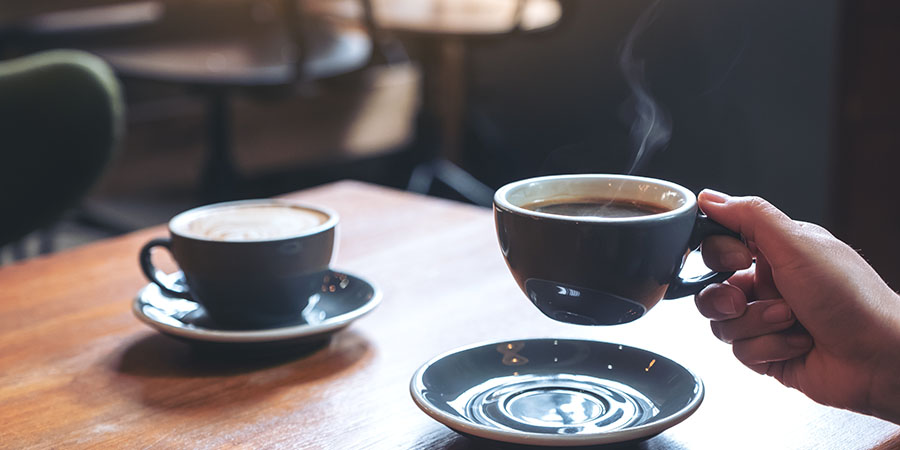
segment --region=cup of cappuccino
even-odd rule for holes
[[[191,209],[175,216],[168,222],[169,238],[151,240],[140,250],[140,263],[144,274],[168,296],[187,299],[200,303],[213,321],[227,326],[247,328],[275,326],[299,320],[301,313],[321,282],[321,273],[329,268],[334,252],[338,214],[324,208],[300,205],[282,200],[248,200],[214,204]],[[168,249],[183,274],[183,282],[170,283],[152,263],[151,253],[156,246]]]
[[[688,189],[667,181],[636,176],[589,174],[548,176],[514,182],[499,189],[494,196],[495,225],[501,250],[509,268],[521,289],[544,314],[556,320],[577,324],[610,325],[630,322],[642,316],[663,298],[677,298],[694,294],[709,284],[723,281],[734,273],[713,272],[691,279],[681,278],[680,272],[686,257],[706,237],[717,234],[727,235],[740,239],[739,235],[712,221],[699,212],[695,195]]]

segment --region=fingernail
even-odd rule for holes
[[[799,334],[795,335],[789,335],[786,339],[787,343],[792,347],[797,348],[807,348],[812,346],[813,344],[812,340],[810,336],[805,334]]]
[[[729,195],[715,190],[709,189],[704,189],[701,193],[705,200],[710,201],[714,203],[723,203],[727,202],[730,197]]]
[[[791,319],[791,310],[785,303],[777,303],[766,308],[761,315],[762,320],[767,323],[772,323],[772,324],[785,322]]]
[[[719,295],[714,297],[712,302],[715,310],[720,313],[726,315],[731,315],[736,313],[736,308],[734,304],[733,298],[729,295]]]
[[[728,252],[719,256],[719,262],[723,267],[734,270],[740,270],[749,267],[751,264],[750,256],[746,253],[740,252]]]

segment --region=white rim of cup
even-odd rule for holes
[[[575,174],[571,175],[555,175],[538,177],[521,180],[510,183],[497,190],[494,196],[495,205],[504,209],[524,215],[564,221],[607,223],[636,222],[665,219],[679,215],[695,207],[697,201],[695,193],[684,187],[665,180],[629,175],[601,174]],[[631,217],[566,216],[562,215],[545,213],[531,210],[512,204],[507,198],[510,192],[528,184],[551,181],[555,180],[615,180],[644,183],[665,187],[681,194],[685,203],[674,209],[660,213]]]
[[[183,238],[202,241],[232,244],[241,244],[284,241],[317,234],[337,226],[339,219],[337,212],[328,208],[280,199],[250,199],[215,203],[194,208],[181,212],[170,219],[167,226],[170,233]],[[326,215],[328,219],[320,225],[305,229],[301,232],[280,238],[240,241],[223,241],[177,232],[173,226],[178,221],[206,210],[223,207],[236,206],[251,206],[254,205],[274,205],[300,208],[318,212]]]

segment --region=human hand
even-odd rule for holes
[[[773,377],[786,386],[798,389],[817,402],[877,416],[900,424],[900,299],[857,252],[817,225],[794,221],[766,201],[755,197],[732,197],[707,189],[699,195],[699,206],[712,219],[744,236],[747,246],[734,239],[718,236],[706,239],[703,244],[703,260],[713,270],[740,270],[724,284],[709,285],[695,297],[699,311],[710,319],[713,332],[719,339],[732,344],[735,357],[753,370]],[[756,265],[751,268],[751,256],[756,258]]]

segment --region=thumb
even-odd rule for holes
[[[732,230],[740,233],[747,241],[754,242],[773,267],[781,267],[791,264],[803,251],[802,244],[799,234],[799,225],[770,203],[760,197],[733,197],[723,193],[707,189],[698,194],[698,203],[702,211],[713,220]]]

